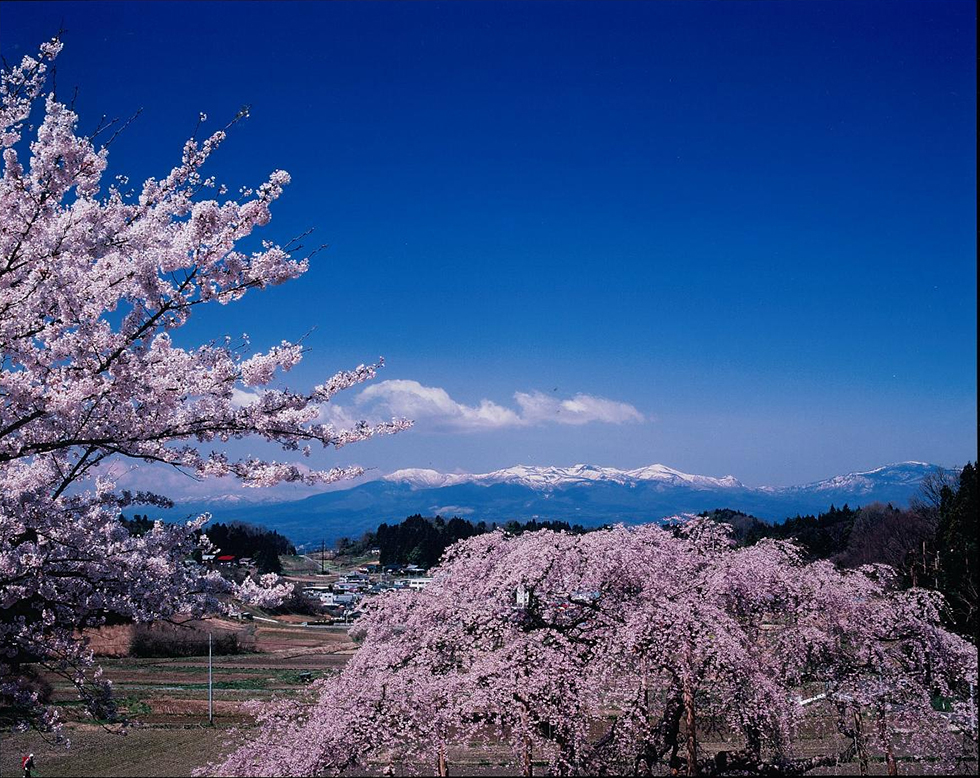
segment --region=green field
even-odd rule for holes
[[[22,776],[20,765],[22,754],[29,752],[35,753],[36,776],[185,776],[223,751],[224,741],[229,735],[228,729],[223,727],[210,728],[198,726],[185,728],[146,727],[132,729],[126,735],[114,734],[93,725],[73,725],[65,732],[71,739],[71,747],[47,743],[35,733],[0,734],[0,776]]]
[[[163,658],[101,657],[97,660],[112,683],[124,713],[139,723],[123,734],[116,728],[104,728],[83,718],[72,685],[56,677],[47,678],[53,687],[53,699],[66,723],[63,734],[72,742],[69,749],[36,732],[0,732],[0,777],[22,775],[20,765],[23,754],[34,752],[38,776],[181,776],[220,756],[233,727],[251,724],[251,719],[242,709],[243,702],[298,694],[312,680],[340,671],[355,648],[343,630],[306,628],[297,623],[306,616],[276,618],[283,623],[215,621],[215,629],[238,629],[254,637],[257,653],[213,657],[213,725],[208,721],[208,657]],[[100,635],[108,649],[125,637]]]

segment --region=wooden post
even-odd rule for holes
[[[208,714],[209,724],[213,724],[213,679],[212,656],[212,633],[209,631],[209,644],[208,667]]]

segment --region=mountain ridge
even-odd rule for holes
[[[629,470],[585,464],[577,464],[569,467],[551,466],[517,465],[483,474],[463,473],[443,473],[434,469],[414,468],[399,469],[385,476],[381,480],[408,484],[416,488],[437,488],[465,483],[489,484],[494,483],[519,483],[530,487],[544,490],[557,487],[599,481],[622,483],[645,481],[688,484],[692,486],[757,489],[773,491],[812,488],[831,489],[853,484],[867,484],[869,476],[896,473],[908,474],[918,482],[921,470],[934,471],[940,466],[913,460],[879,466],[867,471],[857,471],[796,486],[778,487],[748,487],[731,474],[720,478],[686,473],[659,463]]]
[[[748,487],[733,476],[720,478],[692,475],[659,464],[627,471],[581,464],[566,468],[522,465],[482,474],[448,474],[426,469],[407,469],[346,489],[321,493],[295,501],[246,505],[215,502],[179,505],[179,512],[208,511],[219,521],[239,520],[261,524],[285,534],[296,544],[331,542],[342,536],[357,536],[385,522],[394,524],[413,514],[453,516],[500,523],[512,520],[562,520],[589,526],[616,523],[634,524],[655,521],[674,515],[729,507],[776,523],[792,516],[821,513],[833,505],[855,507],[877,501],[903,506],[917,493],[924,478],[939,467],[919,461],[895,463],[796,486],[778,487]]]
[[[685,473],[661,464],[655,464],[630,470],[584,464],[577,464],[570,467],[519,465],[481,474],[450,474],[428,469],[402,469],[383,477],[383,480],[399,483],[407,483],[418,488],[436,488],[463,483],[518,483],[535,489],[546,490],[563,486],[603,481],[626,484],[647,481],[683,483],[708,487],[740,487],[744,485],[731,475],[720,478]]]

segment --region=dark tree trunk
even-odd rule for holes
[[[879,734],[882,740],[885,744],[885,755],[888,775],[895,776],[899,774],[897,763],[888,733],[886,717],[883,710],[879,710],[877,720]]]
[[[855,708],[853,716],[855,753],[859,764],[859,774],[863,776],[869,774],[868,756],[864,740],[863,727],[863,722],[860,708]]]
[[[692,776],[698,775],[696,723],[694,697],[690,679],[684,679],[683,698],[685,717],[686,731],[687,775]]]

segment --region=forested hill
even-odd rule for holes
[[[226,523],[210,523],[205,526],[204,533],[220,554],[233,556],[237,558],[251,558],[259,572],[265,573],[270,572],[278,573],[283,570],[278,556],[296,554],[296,549],[288,538],[276,531],[264,527],[246,523],[233,521]],[[142,535],[152,527],[154,522],[146,515],[136,515],[131,519],[121,516],[121,523],[134,535]]]
[[[475,524],[457,517],[446,520],[439,516],[428,518],[416,514],[397,524],[382,523],[375,532],[366,532],[357,542],[343,537],[337,542],[338,552],[357,554],[366,553],[371,549],[378,549],[382,565],[399,564],[415,564],[426,569],[437,564],[446,548],[460,540],[500,529],[514,535],[545,529],[583,534],[586,530],[581,526],[562,521],[540,521],[534,520],[526,522],[509,521],[500,525],[481,521]]]

